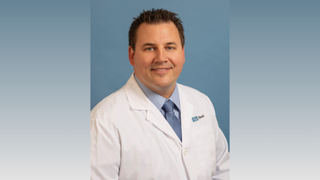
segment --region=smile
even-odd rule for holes
[[[173,68],[153,68],[150,70],[156,73],[160,73],[161,74],[166,73],[171,69]]]
[[[169,68],[161,68],[159,69],[153,69],[151,70],[158,71],[163,71],[171,69]]]

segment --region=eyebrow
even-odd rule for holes
[[[165,44],[167,45],[178,45],[174,42],[169,42],[167,43]]]
[[[156,46],[156,44],[152,43],[146,43],[142,45],[142,47],[149,46]],[[174,42],[167,42],[166,45],[178,45]]]
[[[145,45],[144,43],[142,47],[149,46],[155,46],[155,44],[153,43],[145,43]]]

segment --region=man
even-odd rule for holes
[[[192,88],[181,85],[176,82],[182,70],[185,61],[184,44],[184,30],[180,20],[175,13],[161,9],[155,10],[144,11],[132,22],[129,32],[129,47],[128,51],[130,64],[134,67],[134,72],[128,81],[126,85],[100,102],[91,112],[91,180],[118,179],[130,179],[143,180],[147,179],[164,180],[204,180],[208,179],[229,180],[229,154],[226,140],[218,125],[212,104],[207,96]]]

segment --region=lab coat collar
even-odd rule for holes
[[[147,110],[148,104],[148,99],[139,86],[135,80],[133,73],[127,82],[127,83],[125,87],[125,92],[126,90],[127,97],[132,109],[135,110]]]
[[[187,146],[190,142],[192,126],[192,122],[191,118],[193,109],[193,105],[188,101],[188,96],[179,87],[180,85],[178,84],[179,95],[180,99],[181,117],[182,139],[182,143],[170,125],[165,119],[161,113],[147,97],[143,92],[137,83],[135,79],[133,74],[132,74],[126,85],[125,89],[127,96],[129,102],[133,110],[146,110],[147,112],[146,116],[146,120],[151,121],[150,122],[164,133],[177,141],[180,145]]]

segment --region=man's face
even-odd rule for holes
[[[175,88],[176,81],[180,74],[182,70],[184,62],[185,62],[184,47],[182,47],[178,30],[172,21],[167,23],[154,24],[150,24],[142,23],[139,27],[137,33],[137,39],[135,48],[135,52],[130,46],[129,49],[129,58],[131,65],[133,65],[135,73],[137,77],[145,86],[168,99]]]

